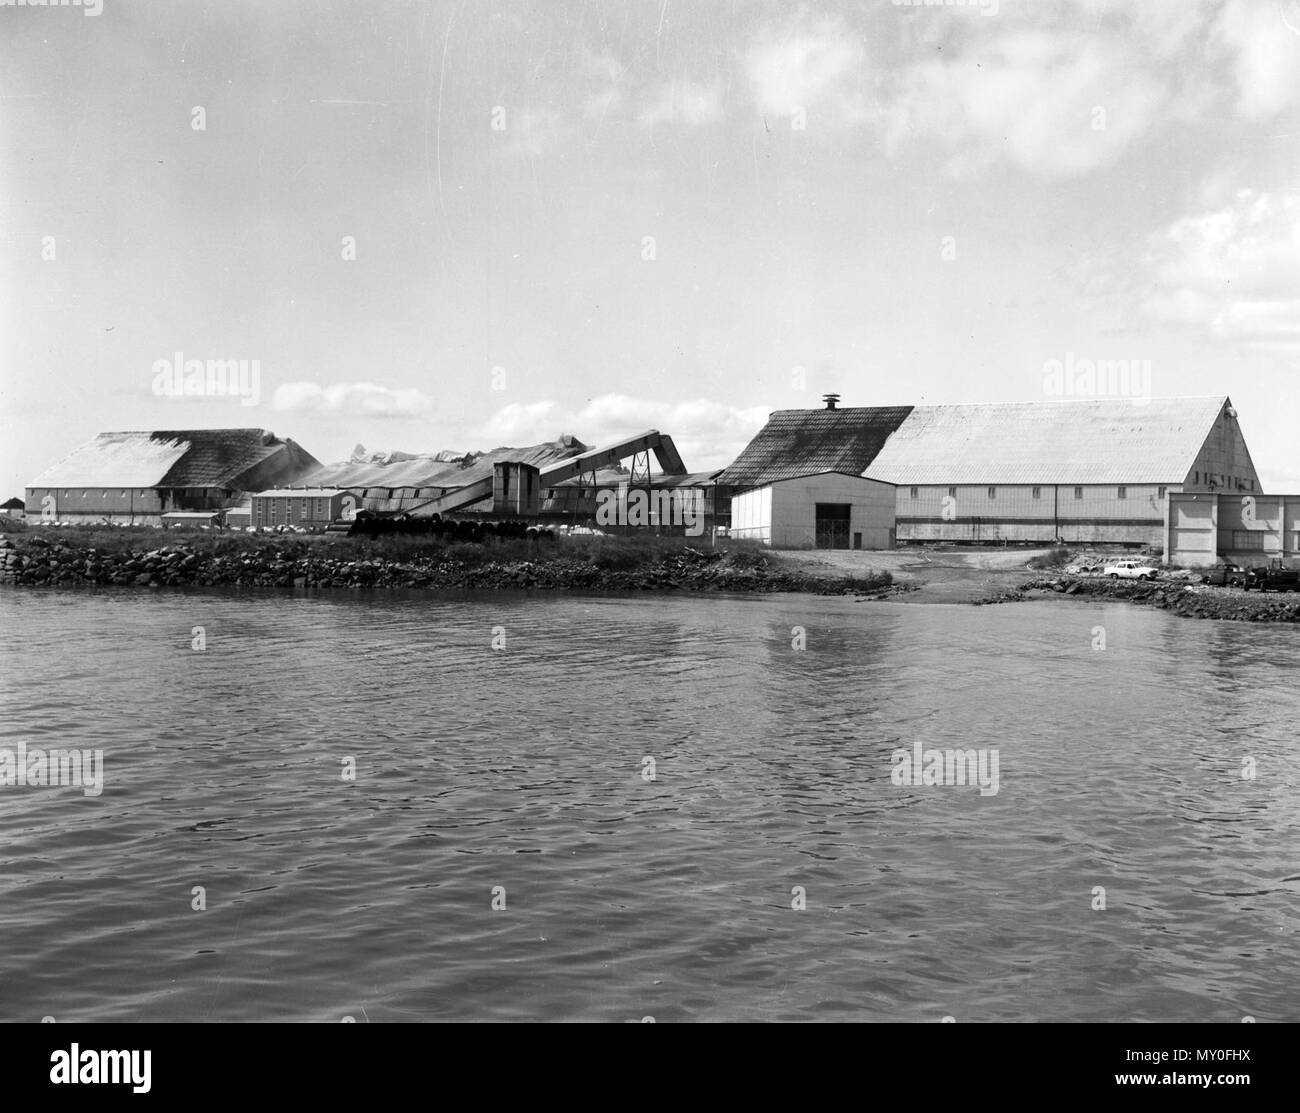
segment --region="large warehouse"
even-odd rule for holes
[[[1164,542],[1168,494],[1178,492],[1261,494],[1259,481],[1230,399],[1221,397],[1056,400],[1039,402],[892,407],[837,408],[832,397],[824,410],[779,410],[718,481],[733,488],[733,515],[747,493],[780,479],[829,471],[847,472],[896,486],[895,522],[897,541],[1009,541],[1160,545]],[[815,545],[852,548],[852,539],[816,524]],[[812,516],[820,522],[819,500],[808,497]]]
[[[29,522],[109,522],[121,524],[161,525],[167,515],[223,510],[246,502],[250,492],[287,484],[320,467],[319,462],[294,442],[258,428],[101,433],[35,478],[26,489],[26,514]]]

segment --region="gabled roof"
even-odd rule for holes
[[[720,484],[746,488],[827,471],[849,472],[900,485],[987,484],[1182,484],[1228,400],[1226,396],[1203,397],[1074,399],[1033,402],[775,411],[767,424],[717,480]]]
[[[108,487],[135,488],[158,487],[238,487],[240,476],[274,457],[284,455],[286,464],[299,471],[318,462],[291,440],[282,440],[266,430],[254,428],[112,432],[97,435],[31,481],[30,487]]]
[[[717,482],[724,486],[757,487],[781,480],[834,471],[861,475],[877,456],[885,442],[913,411],[913,406],[803,410],[779,410],[771,414],[769,421],[732,464],[717,477]]]
[[[1224,396],[1138,399],[1130,398],[1078,399],[1012,403],[963,404],[915,407],[865,470],[868,476],[902,485],[982,484],[1126,484],[1183,482],[1228,398]]]

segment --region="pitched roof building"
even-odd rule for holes
[[[1258,478],[1230,399],[1225,396],[1178,398],[1114,398],[947,405],[778,411],[717,481],[743,491],[826,471],[845,471],[897,485],[897,540],[1000,540],[1156,543],[1162,535],[1167,493],[1174,491],[1261,493]]]
[[[96,520],[153,522],[166,512],[213,510],[240,503],[248,492],[293,482],[321,464],[297,444],[260,428],[110,432],[97,435],[33,479],[26,490],[26,512],[46,520]]]

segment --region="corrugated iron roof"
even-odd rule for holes
[[[271,457],[287,452],[300,467],[318,463],[297,445],[262,429],[208,429],[198,430],[136,431],[100,433],[31,481],[30,487],[115,487],[126,488],[165,487],[237,487],[239,476]]]
[[[1222,396],[1136,399],[1077,399],[1014,403],[961,404],[917,407],[889,438],[865,471],[868,476],[902,485],[983,484],[1097,484],[1182,483],[1228,398]]]
[[[891,434],[903,424],[914,408],[902,406],[806,410],[779,410],[771,414],[769,421],[732,464],[717,476],[717,483],[728,486],[751,487],[763,486],[776,481],[835,471],[859,475],[871,464]]]
[[[508,460],[526,463],[539,467],[585,452],[586,446],[568,434],[556,441],[522,448],[500,447],[480,455],[471,465],[462,468],[458,462],[447,462],[430,455],[388,464],[369,461],[358,462],[348,461],[327,465],[306,477],[305,482],[344,488],[425,488],[432,487],[455,489],[465,486],[491,475],[494,462]]]
[[[298,487],[294,488],[284,488],[270,489],[253,493],[255,497],[283,497],[306,498],[328,498],[347,493],[342,490],[330,488],[307,488]]]
[[[1180,398],[1120,398],[778,411],[729,468],[718,475],[718,483],[747,488],[826,471],[850,472],[899,485],[990,484],[1097,484],[1182,483],[1227,399],[1223,396]]]

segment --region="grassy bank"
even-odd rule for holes
[[[161,531],[129,528],[30,530],[0,538],[0,580],[23,586],[68,586],[80,584],[146,587],[173,586],[506,588],[609,590],[691,590],[878,594],[890,590],[893,577],[886,571],[829,578],[814,576],[779,565],[758,544],[731,542],[714,550],[690,538],[648,537],[578,537],[543,540],[488,538],[478,545],[426,536],[363,538],[331,536]]]

